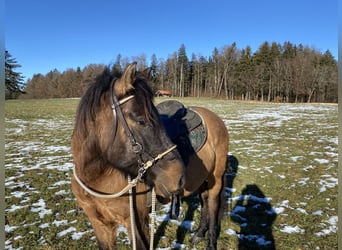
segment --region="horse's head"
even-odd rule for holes
[[[119,169],[126,174],[130,174],[134,178],[138,175],[147,184],[155,187],[157,195],[166,198],[170,196],[170,194],[178,192],[184,185],[184,165],[178,152],[168,137],[153,103],[153,93],[146,82],[149,76],[148,70],[141,72],[136,72],[136,62],[128,66],[120,78],[113,79],[108,91],[104,96],[102,103],[103,108],[96,114],[97,130],[100,136],[99,146],[102,152],[111,166]]]

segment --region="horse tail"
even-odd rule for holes
[[[230,169],[228,155],[227,155],[225,172],[224,173],[222,177],[222,186],[221,188],[219,201],[220,201],[218,216],[218,221],[222,221],[221,220],[226,213],[227,215],[228,210],[227,209],[227,205],[228,197],[226,189],[228,184],[227,174],[230,172]]]
[[[226,167],[224,175],[222,177],[222,188],[220,194],[220,202],[219,217],[217,218],[221,219],[224,215],[228,214],[228,207],[229,205],[231,209],[232,204],[231,197],[232,199],[233,188],[233,184],[235,177],[236,177],[239,163],[237,158],[235,156],[231,155],[227,155],[226,163]]]

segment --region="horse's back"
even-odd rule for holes
[[[191,107],[200,114],[205,123],[205,125],[207,129],[208,135],[207,143],[211,144],[212,146],[216,146],[220,145],[220,147],[223,147],[222,150],[227,151],[228,149],[228,142],[229,138],[228,135],[228,131],[224,123],[220,117],[218,115],[211,111],[205,108],[201,107]]]

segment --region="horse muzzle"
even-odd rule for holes
[[[185,176],[183,163],[179,161],[179,164],[176,164],[176,162],[172,162],[161,166],[154,169],[154,174],[155,178],[153,182],[159,202],[160,201],[165,200],[165,202],[160,202],[163,203],[168,202],[172,195],[181,193],[185,185]]]

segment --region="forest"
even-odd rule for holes
[[[139,70],[150,66],[153,71],[153,78],[151,82],[151,86],[155,92],[159,90],[169,90],[174,97],[208,97],[232,100],[240,100],[274,102],[329,102],[336,103],[338,99],[338,77],[337,62],[328,49],[323,53],[314,48],[300,44],[296,45],[290,42],[278,43],[264,41],[254,53],[249,45],[240,50],[235,43],[214,49],[211,56],[205,56],[193,53],[189,58],[183,43],[178,50],[169,55],[167,59],[158,58],[154,53],[148,61],[145,54],[129,58],[118,54],[111,65],[97,64],[90,64],[84,67],[71,68],[61,72],[56,69],[52,70],[46,74],[36,74],[26,82],[24,90],[25,94],[21,94],[18,98],[63,98],[80,97],[89,84],[102,72],[105,67],[109,67],[114,72],[121,72],[130,62],[137,61]]]

